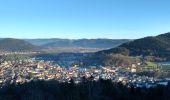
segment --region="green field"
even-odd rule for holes
[[[157,63],[151,62],[145,62],[145,64],[141,66],[141,71],[145,71],[157,69],[158,67]]]
[[[152,62],[146,62],[146,67],[153,68],[157,68],[158,66],[156,63]]]
[[[170,70],[170,65],[161,65],[161,68],[164,70]]]

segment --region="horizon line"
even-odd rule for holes
[[[43,37],[37,38],[39,37],[35,38],[37,37],[33,38],[35,37],[30,38],[32,37],[28,38],[30,37],[27,38],[23,37],[24,38],[20,37],[9,37],[11,36],[4,37],[0,37],[0,39],[10,38],[13,39],[60,39],[73,40],[81,40],[85,39],[89,40],[92,39],[90,40],[95,39],[107,39],[110,40],[108,39],[113,40],[113,39],[116,40],[122,40],[120,39],[125,40],[133,40],[147,37],[151,37],[154,36],[152,37],[157,36],[163,34],[170,33],[170,32],[163,32],[165,33],[156,34],[158,35],[153,35],[143,36],[135,38],[108,38],[104,37],[104,38],[99,37],[99,38],[98,37],[94,38],[64,38],[60,37],[62,38],[58,37],[49,37],[45,38],[47,37]]]
[[[103,39],[114,40],[112,39],[117,40],[115,39],[120,40],[122,39],[123,40],[128,40],[139,39],[137,38],[60,38],[56,37],[52,38],[24,38],[10,37],[0,37],[0,39],[5,39],[9,38],[14,39],[60,39],[73,40],[81,40],[85,39],[89,40],[98,39]]]

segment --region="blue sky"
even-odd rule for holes
[[[0,37],[25,38],[69,38],[73,39],[82,38],[109,38],[118,39],[123,38],[134,39],[146,36],[152,36],[170,31],[170,0],[0,0]]]

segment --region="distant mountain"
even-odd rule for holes
[[[73,43],[75,46],[89,48],[107,48],[116,47],[122,44],[123,43],[130,41],[131,40],[121,39],[79,39],[81,40],[77,40],[73,41]]]
[[[147,37],[130,41],[126,43],[121,44],[121,45],[116,48],[111,49],[98,52],[99,53],[103,53],[108,54],[113,53],[118,54],[116,53],[124,54],[132,56],[141,56],[139,55],[146,56],[152,56],[159,57],[163,58],[170,59],[170,32],[168,33],[162,34],[157,36]]]
[[[5,39],[1,39],[0,42],[0,50],[3,51],[26,51],[30,50],[28,51],[33,50],[37,50],[38,48],[38,47],[33,45],[30,43],[23,40],[18,39],[6,38]]]
[[[53,38],[49,39],[23,39],[28,42],[29,42],[34,45],[41,46],[46,44],[55,42],[61,40],[68,40],[66,39],[58,39]]]
[[[73,47],[77,48],[75,47],[90,48],[109,48],[116,47],[122,44],[123,43],[130,41],[131,40],[125,39],[27,39],[25,40],[35,45],[46,47],[50,48],[61,47]]]

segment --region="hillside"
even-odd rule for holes
[[[170,32],[168,33],[162,34],[157,36],[147,37],[139,39],[134,40],[126,43],[124,43],[116,48],[111,49],[103,51],[98,52],[98,53],[111,54],[115,54],[119,53],[120,54],[124,54],[132,56],[153,56],[163,58],[170,59]]]
[[[21,51],[34,50],[38,49],[38,47],[31,44],[30,43],[23,40],[18,39],[6,38],[5,39],[1,39],[0,42],[0,50],[3,51]]]
[[[135,40],[127,43],[125,43],[119,46],[119,47],[123,47],[129,50],[130,54],[130,55],[134,56],[139,55],[149,56],[147,55],[151,56],[162,57],[169,58],[170,56],[170,33],[164,33],[166,34],[162,34],[154,37],[147,37],[140,39]]]
[[[131,40],[125,39],[59,39],[55,38],[57,39],[26,39],[26,41],[30,42],[32,44],[45,47],[50,48],[63,47],[67,47],[67,48],[71,47],[74,48],[72,47],[79,48],[109,48],[116,47],[122,44],[123,43],[130,41]]]

